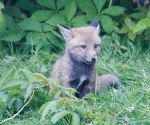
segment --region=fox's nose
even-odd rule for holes
[[[96,61],[95,57],[93,57],[91,58],[92,62],[95,62]]]

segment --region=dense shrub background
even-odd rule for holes
[[[131,47],[133,43],[133,45],[149,45],[150,23],[150,13],[149,6],[146,7],[142,6],[137,9],[137,5],[130,0],[122,1],[124,0],[61,0],[7,0],[5,1],[1,0],[0,7],[1,10],[0,15],[1,22],[0,29],[0,50],[1,54],[9,52],[13,53],[18,50],[21,53],[35,53],[41,50],[48,53],[53,52],[59,52],[64,47],[62,38],[58,30],[57,25],[59,23],[67,26],[74,27],[85,26],[89,24],[93,20],[99,20],[101,27],[101,35],[104,39],[103,38],[103,43],[107,46],[113,41],[114,45],[115,53],[119,52],[120,53],[128,51],[128,47],[127,46]]]
[[[137,6],[137,4],[130,0],[0,0],[0,123],[5,122],[10,116],[11,120],[8,124],[41,124],[76,125],[84,125],[90,123],[94,125],[99,124],[137,124],[149,124],[150,109],[149,102],[150,104],[149,96],[150,92],[149,85],[150,79],[149,67],[150,59],[149,61],[150,23],[150,5],[144,6],[141,2],[141,6]],[[53,64],[59,56],[59,53],[63,51],[64,47],[64,41],[58,29],[57,24],[59,23],[71,27],[87,26],[93,20],[98,20],[101,26],[101,30],[100,35],[102,39],[102,55],[98,63],[98,74],[108,73],[112,73],[118,76],[122,82],[122,91],[112,89],[112,90],[105,92],[101,92],[97,95],[93,94],[86,95],[85,99],[77,99],[73,94],[75,90],[65,89],[59,85],[59,81],[51,78],[49,78],[51,69]],[[67,97],[62,97],[60,96],[62,92],[69,96]]]

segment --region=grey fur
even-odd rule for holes
[[[63,87],[67,88],[72,87],[74,88],[79,92],[75,94],[78,98],[80,98],[86,95],[87,93],[96,91],[95,90],[95,85],[96,79],[98,82],[98,90],[105,89],[111,87],[119,88],[120,84],[119,80],[116,76],[108,74],[97,77],[96,78],[97,74],[95,62],[95,55],[97,56],[100,52],[100,48],[101,40],[98,34],[99,32],[99,25],[97,21],[93,21],[90,26],[78,28],[72,28],[70,29],[65,27],[61,25],[58,25],[66,43],[66,46],[65,51],[61,58],[57,60],[53,67],[52,73],[52,77],[54,77],[60,79],[60,81]],[[86,46],[86,48],[82,48],[82,44]]]

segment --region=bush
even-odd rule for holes
[[[132,7],[131,1],[104,0],[98,1],[100,0],[61,0],[57,1],[51,0],[52,1],[46,0],[38,0],[34,1],[26,0],[21,0],[17,1],[12,1],[11,3],[3,2],[0,3],[0,7],[1,11],[0,14],[1,24],[0,29],[1,51],[3,51],[7,49],[12,50],[11,52],[16,50],[22,52],[26,52],[35,53],[41,50],[48,53],[53,52],[58,52],[64,48],[62,36],[59,33],[57,26],[58,23],[69,26],[73,27],[77,27],[84,26],[88,25],[90,21],[94,20],[98,20],[102,28],[101,31],[101,35],[110,38],[109,42],[113,42],[115,46],[123,46],[117,51],[127,51],[126,47],[129,42],[136,44],[141,43],[147,43],[149,40],[150,25],[149,22],[149,10],[144,7],[136,8]],[[5,6],[4,8],[3,3]]]
[[[149,45],[150,23],[150,15],[149,6],[136,8],[131,4],[130,0],[112,0],[35,0],[7,0],[0,3],[0,50],[1,54],[14,54],[16,51],[21,57],[14,59],[16,57],[6,56],[0,61],[1,65],[0,72],[0,115],[1,123],[15,117],[20,113],[18,117],[19,120],[25,119],[26,123],[33,112],[33,115],[30,120],[33,125],[33,118],[37,119],[39,125],[40,117],[42,124],[70,124],[74,125],[91,123],[96,124],[126,124],[149,123],[149,92],[150,92],[148,83],[149,79],[149,53],[144,55],[144,59],[138,55],[140,50],[134,52],[135,46]],[[62,88],[57,80],[47,78],[44,76],[49,76],[49,72],[51,68],[51,64],[58,57],[53,52],[58,52],[64,49],[63,39],[58,30],[57,25],[59,23],[67,26],[74,27],[86,26],[93,20],[98,20],[101,26],[102,48],[106,50],[105,56],[100,59],[101,73],[114,72],[122,78],[127,85],[127,86],[123,91],[111,90],[105,94],[102,91],[99,95],[91,94],[85,95],[85,99],[77,99],[73,94],[76,90]],[[115,53],[124,54],[123,58],[120,57],[116,59],[112,55],[117,54]],[[24,53],[34,54],[30,57],[25,57]],[[68,95],[68,97],[60,97],[61,93]],[[16,121],[14,124],[19,124],[24,123]],[[136,57],[131,58],[131,54]],[[135,60],[137,61],[135,66]],[[30,105],[26,106],[30,102]]]

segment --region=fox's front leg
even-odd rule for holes
[[[81,98],[87,94],[94,91],[93,85],[89,84],[87,86],[86,84],[83,88],[82,92],[80,94],[80,98]]]
[[[71,87],[69,83],[69,79],[66,75],[62,75],[60,79],[60,82],[62,83],[60,83],[63,88],[72,88]],[[61,89],[65,91],[63,91],[61,93],[62,98],[63,97],[67,96],[67,93],[66,95],[65,90],[63,89]]]

